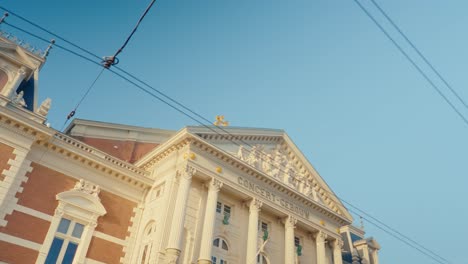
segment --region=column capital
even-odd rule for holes
[[[18,76],[24,77],[26,74],[26,67],[22,66],[18,69]]]
[[[252,210],[260,211],[261,208],[263,204],[263,202],[257,198],[253,198],[250,202],[249,204],[249,208],[252,212]]]
[[[315,235],[315,239],[317,240],[317,244],[319,242],[325,243],[327,238],[328,238],[328,234],[326,234],[326,233],[322,231],[318,231]]]
[[[213,191],[217,192],[222,188],[223,184],[222,182],[214,178],[212,178],[207,184],[207,186],[209,190],[209,191]]]
[[[179,176],[187,180],[190,180],[196,172],[196,169],[193,167],[189,165],[183,165],[185,166],[181,166],[177,171],[177,176]]]
[[[337,249],[341,250],[344,244],[344,242],[340,239],[335,239],[331,244],[333,249]]]
[[[292,228],[294,229],[297,222],[297,219],[294,217],[290,215],[288,217],[283,220],[283,224],[284,223],[286,228]]]

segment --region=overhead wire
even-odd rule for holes
[[[214,126],[228,134],[224,135],[213,129],[213,126],[207,126],[207,125],[168,102],[159,96],[146,89],[140,85],[119,73],[111,69],[108,70],[149,95],[155,98],[182,114],[206,128],[215,133],[222,136],[229,136],[232,138],[237,138],[237,136],[230,133],[225,129],[219,126]],[[180,103],[156,89],[147,83],[139,79],[133,75],[122,69],[117,69],[146,86],[153,91],[163,96],[188,111],[209,123],[210,121],[189,108]],[[102,66],[101,64],[58,44],[54,45],[92,63]],[[48,43],[49,41],[32,33],[8,23],[4,22],[5,24]],[[336,197],[341,201],[345,202],[346,204],[351,205],[350,203],[346,202],[334,193],[322,188],[322,190]],[[413,242],[416,242],[405,236],[386,225],[386,227]],[[64,40],[63,38],[49,31],[45,31],[60,39]],[[79,49],[91,55],[94,53],[92,53],[80,47]],[[241,146],[238,142],[231,140],[233,139],[227,138],[236,145]],[[275,167],[276,165],[267,160],[262,160]],[[70,44],[73,42],[65,41],[69,44],[79,48],[76,44]],[[252,147],[251,145],[241,139],[240,141],[247,145]],[[286,173],[283,169],[277,167],[281,172]],[[427,251],[432,252],[431,250],[423,247]],[[92,57],[100,59],[97,55]],[[414,243],[421,247],[422,247],[419,243]],[[248,152],[251,150],[244,149]],[[303,179],[302,182],[306,182]],[[436,255],[438,254],[434,253],[432,254]],[[1,9],[5,8],[0,7]]]
[[[447,264],[451,262],[446,261],[444,262],[429,254],[422,250],[416,246],[403,239],[402,238],[397,236],[378,224],[367,218],[361,216],[364,220],[379,229],[384,232],[403,243],[412,248],[416,250],[422,254],[430,258],[436,262],[440,264]],[[360,214],[351,209],[347,209],[351,212],[355,214],[360,215]]]
[[[409,55],[396,41],[385,29],[367,9],[363,6],[359,0],[353,0],[358,6],[373,22],[384,34],[402,54],[410,63],[420,74],[430,85],[437,93],[451,108],[462,120],[468,127],[468,120],[456,107],[447,97],[441,90],[417,64]]]
[[[380,12],[400,34],[406,41],[416,52],[430,68],[456,97],[464,106],[467,110],[468,109],[468,105],[466,102],[451,85],[427,58],[416,46],[403,31],[375,0],[371,0],[371,1],[376,7]]]

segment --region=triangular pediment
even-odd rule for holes
[[[4,38],[0,37],[0,54],[11,61],[18,65],[23,65],[32,70],[34,70],[39,67],[44,63],[44,59],[37,55],[38,54],[33,54],[29,51],[27,51],[18,44]]]
[[[246,164],[262,172],[269,177],[275,178],[296,191],[301,193],[310,199],[347,218],[352,220],[352,217],[340,201],[312,165],[283,130],[246,128],[227,128],[217,133],[207,128],[197,127],[188,127],[189,132],[198,136],[209,143],[231,154]]]

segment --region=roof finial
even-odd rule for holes
[[[364,230],[364,224],[363,217],[362,216],[358,216],[360,217],[360,228],[363,232]]]
[[[5,20],[9,15],[8,11],[7,13],[6,11],[3,16],[0,20],[0,24],[4,22]]]
[[[55,39],[52,39],[50,42],[49,46],[48,46],[44,52],[42,57],[45,58],[47,57],[49,53],[52,48],[52,47],[55,43]]]

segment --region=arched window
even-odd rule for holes
[[[257,255],[257,264],[269,264],[269,262],[266,256],[262,254],[258,254],[260,255]]]
[[[228,264],[227,259],[229,251],[229,246],[227,241],[221,238],[215,238],[213,241],[213,248],[212,263],[215,264]]]
[[[3,89],[8,81],[8,75],[2,70],[0,70],[0,92]]]
[[[142,240],[141,248],[140,261],[141,264],[148,264],[150,260],[151,253],[153,244],[153,234],[156,230],[156,226],[154,221],[153,221],[149,223],[148,223],[143,233]]]

